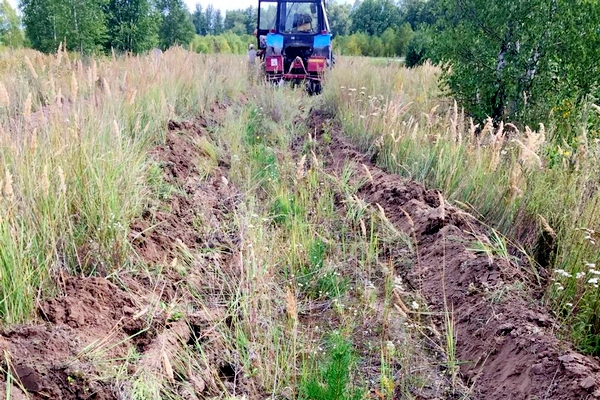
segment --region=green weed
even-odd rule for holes
[[[363,398],[363,391],[354,387],[351,383],[352,370],[356,362],[352,349],[351,343],[339,334],[333,334],[329,339],[328,348],[325,355],[322,360],[314,361],[316,368],[308,367],[304,372],[300,385],[300,398],[308,400],[358,400]]]

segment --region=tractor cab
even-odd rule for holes
[[[291,81],[297,84],[305,82],[310,93],[320,93],[324,73],[332,64],[333,59],[331,41],[332,37],[323,0],[259,0],[258,15],[258,24],[256,32],[258,48],[264,63],[264,70],[267,80],[274,81]]]

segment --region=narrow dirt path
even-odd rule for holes
[[[526,272],[510,259],[477,253],[469,249],[477,238],[485,238],[487,229],[470,215],[448,204],[439,192],[426,189],[418,183],[390,174],[375,166],[346,139],[339,128],[334,128],[330,144],[321,146],[331,172],[339,175],[346,164],[352,165],[356,176],[368,181],[359,191],[360,197],[368,203],[382,207],[387,218],[400,230],[409,234],[416,240],[417,257],[411,270],[398,265],[398,273],[427,300],[431,310],[438,313],[437,321],[441,331],[445,324],[443,314],[448,311],[455,328],[456,360],[460,366],[460,375],[466,385],[471,388],[471,399],[575,399],[600,398],[600,362],[595,358],[584,356],[572,350],[568,343],[558,340],[555,335],[557,327],[548,310],[540,306],[527,286]],[[318,139],[323,133],[323,125],[334,126],[333,117],[313,110],[309,124]]]

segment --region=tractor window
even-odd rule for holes
[[[280,4],[280,14],[281,30],[285,33],[316,33],[319,26],[318,19],[319,15],[316,3],[296,2],[284,2]]]
[[[260,14],[259,29],[267,31],[275,28],[276,21],[277,7],[277,3],[271,2],[260,2]]]

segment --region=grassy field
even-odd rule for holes
[[[471,244],[475,252],[508,259],[521,265],[526,283],[538,288],[564,327],[560,333],[589,354],[600,354],[600,305],[598,301],[598,218],[597,204],[598,141],[584,122],[596,117],[597,109],[583,110],[577,149],[557,140],[554,126],[527,128],[508,124],[475,126],[462,109],[444,95],[437,84],[438,68],[428,65],[410,71],[400,64],[342,57],[328,79],[321,97],[309,97],[300,89],[274,88],[252,81],[244,59],[236,56],[205,56],[174,48],[161,55],[84,59],[62,52],[49,56],[26,50],[0,54],[0,317],[5,327],[38,319],[38,304],[65,291],[65,276],[103,276],[125,288],[128,276],[144,276],[157,283],[161,274],[186,282],[168,302],[159,296],[151,302],[170,324],[202,311],[219,315],[209,329],[210,347],[198,338],[164,356],[159,371],[97,362],[101,381],[117,382],[126,399],[187,398],[176,376],[200,376],[212,398],[235,398],[242,389],[257,396],[306,399],[415,398],[422,396],[468,396],[469,389],[458,380],[452,312],[431,312],[418,291],[404,291],[402,279],[381,261],[390,253],[409,264],[420,257],[412,235],[396,230],[382,210],[368,205],[356,195],[362,184],[349,164],[335,172],[325,167],[334,126],[325,126],[318,141],[309,118],[312,107],[328,114],[344,133],[382,168],[441,190],[445,198],[489,224],[489,238],[480,237]],[[159,263],[140,257],[131,228],[147,210],[169,213],[173,198],[185,198],[192,185],[232,188],[235,205],[222,210],[197,206],[192,224],[202,238],[218,243],[194,248],[182,242]],[[169,121],[195,121],[203,117],[202,135],[186,137],[198,175],[193,182],[179,175],[173,182],[163,177],[168,161],[157,156],[156,148],[174,150],[167,136]],[[135,365],[142,356],[130,336],[118,344],[127,343],[126,365]],[[439,319],[441,332],[424,329]],[[10,388],[11,368],[4,367]]]
[[[362,60],[352,60],[337,68],[325,97],[336,110],[346,131],[385,168],[442,190],[445,195],[466,210],[480,217],[506,237],[485,245],[487,251],[497,252],[508,246],[513,248],[512,255],[525,259],[541,288],[546,288],[546,299],[563,323],[565,335],[571,336],[580,349],[598,355],[600,329],[598,293],[598,271],[595,266],[600,254],[597,231],[600,217],[597,206],[599,198],[597,178],[599,167],[597,133],[590,129],[598,119],[600,110],[594,105],[578,112],[575,125],[567,132],[560,126],[519,127],[512,124],[493,125],[490,121],[476,126],[458,105],[444,98],[436,84],[439,71],[430,65],[410,71],[393,65],[379,68],[377,74],[372,74]],[[577,146],[570,146],[560,138],[565,136],[576,137]]]

